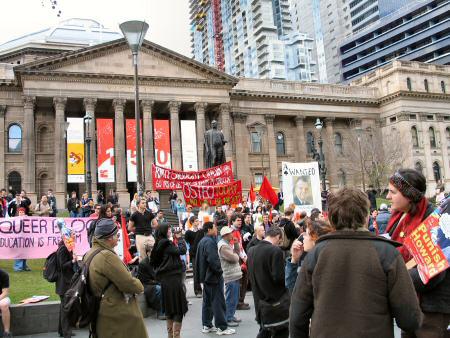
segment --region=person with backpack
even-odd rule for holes
[[[61,301],[58,331],[60,337],[68,338],[72,336],[72,330],[63,310],[64,310],[64,295],[70,287],[72,278],[78,266],[77,259],[72,247],[66,242],[65,242],[63,238],[73,238],[73,230],[65,227],[61,229],[62,238],[58,245],[58,248],[56,252],[56,266],[57,274],[55,286],[55,293],[60,296]]]
[[[92,249],[86,253],[83,259],[83,264],[89,264],[88,269],[88,284],[89,290],[100,302],[96,320],[91,324],[91,328],[95,328],[97,338],[110,337],[147,338],[148,336],[141,311],[137,302],[136,295],[144,292],[144,288],[139,279],[132,277],[130,272],[120,258],[114,251],[114,247],[118,245],[118,228],[112,219],[104,218],[98,220],[95,229]]]

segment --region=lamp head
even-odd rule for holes
[[[316,122],[315,123],[315,127],[317,130],[321,130],[323,128],[323,124],[320,119],[321,118],[317,118]]]
[[[149,26],[146,22],[142,21],[132,20],[134,21],[127,21],[119,25],[120,28],[133,54],[137,54],[139,49],[142,44]]]

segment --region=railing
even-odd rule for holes
[[[246,90],[276,93],[283,93],[301,95],[326,96],[337,96],[352,97],[374,99],[377,97],[378,89],[370,87],[361,87],[337,85],[325,84],[303,83],[287,81],[270,80],[250,79],[241,79],[235,88],[237,90]]]

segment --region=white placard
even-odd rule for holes
[[[322,211],[320,178],[318,162],[297,163],[282,162],[282,176],[283,186],[284,204],[286,208],[290,203],[294,203],[296,207],[296,211],[306,211],[309,215],[313,208],[317,208]]]

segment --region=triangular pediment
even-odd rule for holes
[[[84,49],[70,52],[46,59],[23,65],[15,68],[18,73],[52,73],[76,75],[116,76],[134,77],[134,71],[131,52],[124,39],[120,39]],[[144,41],[143,45],[139,54],[139,76],[151,78],[166,78],[199,81],[203,80],[233,84],[237,83],[237,79],[227,74],[188,58],[149,41]]]

